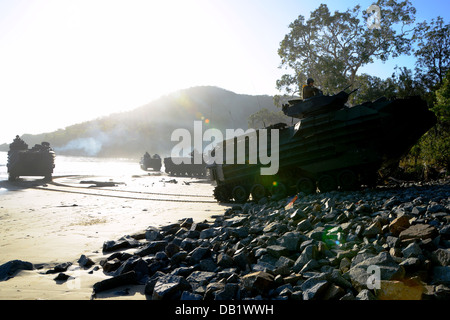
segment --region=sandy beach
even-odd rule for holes
[[[36,270],[21,271],[9,280],[0,282],[0,299],[22,299],[26,300],[43,299],[59,300],[74,299],[90,299],[93,284],[107,277],[102,270],[82,269],[77,262],[81,255],[85,255],[97,263],[105,257],[102,253],[102,245],[106,241],[141,232],[150,226],[156,227],[169,224],[185,218],[191,218],[197,222],[208,220],[217,215],[221,215],[228,207],[215,202],[212,196],[213,186],[208,182],[191,178],[174,178],[163,175],[155,175],[141,174],[119,181],[107,176],[78,176],[54,177],[53,182],[47,183],[33,177],[26,178],[16,182],[0,181],[0,265],[15,259],[31,262]],[[98,295],[96,299],[146,299],[142,291],[136,286],[127,295],[113,294],[115,290]],[[54,280],[56,274],[44,274],[59,263],[71,262],[72,266],[65,273],[73,277],[63,283]],[[102,187],[92,182],[117,182],[114,187]]]

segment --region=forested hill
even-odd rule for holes
[[[250,115],[265,108],[271,111],[280,111],[273,103],[273,97],[265,95],[255,96],[238,94],[216,87],[207,86],[203,87],[195,87],[178,91],[160,98],[148,104],[128,112],[118,113],[67,127],[54,132],[32,135],[26,134],[21,137],[30,147],[43,141],[48,141],[57,154],[84,156],[117,157],[138,158],[147,150],[150,154],[157,153],[166,157],[177,143],[171,141],[171,133],[178,128],[184,128],[193,132],[194,120],[203,120],[203,130],[210,128],[218,128],[224,135],[226,129],[248,128],[248,119]],[[9,145],[5,144],[0,146],[0,150],[5,151],[9,150]]]

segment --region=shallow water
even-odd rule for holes
[[[84,157],[79,157],[56,155],[55,162],[55,167],[53,172],[53,176],[78,175],[83,175],[90,176],[94,175],[99,176],[112,176],[114,177],[127,176],[135,174],[141,174],[145,171],[141,170],[138,161],[127,159],[104,158]],[[0,180],[8,180],[7,165],[7,152],[0,152]]]

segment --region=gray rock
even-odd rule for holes
[[[58,274],[53,280],[57,282],[66,282],[70,277],[70,276],[62,272]]]
[[[216,228],[209,228],[201,231],[199,237],[201,239],[207,239],[212,238],[218,235],[219,230]]]
[[[328,280],[333,283],[340,287],[347,289],[351,289],[353,287],[352,286],[351,282],[346,279],[339,271],[335,269],[330,273],[328,275],[327,280]]]
[[[286,256],[289,254],[289,250],[285,247],[278,245],[267,246],[267,252],[276,258],[278,258],[282,256]]]
[[[300,209],[296,209],[289,215],[290,219],[291,219],[295,221],[300,220],[307,218],[306,214]]]
[[[438,232],[435,227],[432,226],[427,224],[417,224],[411,226],[407,229],[401,232],[399,236],[399,237],[401,241],[422,240],[430,238],[435,238],[433,237],[437,236]]]
[[[412,273],[417,271],[420,270],[421,264],[420,258],[410,257],[401,262],[402,263],[398,264],[404,268],[406,273]]]
[[[433,268],[433,276],[432,280],[433,284],[441,284],[449,286],[450,284],[450,266],[438,266]]]
[[[320,299],[321,295],[321,294],[326,293],[325,292],[328,287],[329,283],[326,279],[326,277],[322,275],[319,276],[310,278],[305,281],[301,286],[301,288],[303,292],[303,300],[315,300]]]
[[[297,251],[299,247],[300,242],[302,238],[302,234],[299,232],[286,232],[279,238],[278,243],[281,246],[285,247],[287,250],[292,251]]]
[[[191,267],[179,267],[175,269],[170,273],[174,275],[179,275],[184,277],[188,277],[194,270],[194,267],[190,266]]]
[[[116,241],[112,241],[114,240],[104,242],[103,247],[103,252],[109,252],[117,250],[121,250],[129,248],[133,248],[137,247],[141,245],[140,242],[129,236],[125,236]]]
[[[292,268],[294,272],[298,272],[311,260],[316,258],[317,254],[317,246],[311,244],[306,247],[298,258],[295,262],[293,267]]]
[[[150,241],[161,240],[163,238],[158,229],[154,227],[149,227],[145,232],[145,236],[146,240]]]
[[[81,267],[86,268],[88,268],[95,264],[95,262],[91,259],[88,257],[84,255],[81,255],[78,261],[77,261]]]
[[[373,223],[366,228],[363,233],[363,236],[370,238],[372,238],[382,233],[382,227],[379,221],[378,221],[374,223]]]
[[[308,237],[312,239],[317,241],[321,241],[323,237],[324,233],[324,228],[322,227],[316,227],[316,228],[308,233],[307,234]]]
[[[356,297],[356,300],[377,300],[377,299],[373,293],[367,289],[364,289],[360,291]]]
[[[303,267],[300,271],[300,273],[303,273],[317,269],[319,269],[321,265],[320,265],[318,261],[314,259],[308,261]]]
[[[248,255],[248,253],[246,249],[242,249],[237,251],[236,252],[232,258],[235,265],[242,270],[246,270],[250,265],[250,261]]]
[[[450,264],[450,248],[444,249],[440,248],[432,252],[431,258],[434,263],[439,266],[449,266]]]
[[[351,268],[357,265],[358,264],[376,256],[374,253],[366,251],[361,251],[356,254],[356,256],[352,259],[351,264]]]
[[[450,239],[450,224],[446,224],[448,225],[444,225],[439,231],[439,234],[445,239]]]
[[[230,234],[235,237],[241,239],[245,238],[247,237],[249,233],[249,229],[247,227],[241,226],[240,227],[232,228],[230,230]]]
[[[391,248],[395,248],[399,247],[400,243],[400,241],[398,237],[391,236],[387,236],[386,239],[386,244]]]
[[[371,206],[367,204],[364,203],[359,205],[358,206],[355,210],[355,213],[359,215],[363,215],[372,213],[373,211]]]
[[[62,263],[57,265],[52,269],[46,271],[46,274],[52,274],[59,273],[67,271],[67,269],[73,264],[70,262],[65,262],[67,263]]]
[[[248,291],[253,293],[260,294],[266,292],[272,288],[274,284],[274,278],[271,274],[261,271],[256,272],[252,273],[246,275],[241,278],[244,288]]]
[[[191,238],[184,238],[180,244],[180,248],[188,252],[192,251],[193,249],[197,247],[197,240],[195,240]]]
[[[225,283],[221,282],[210,282],[206,287],[206,289],[204,295],[204,300],[211,300],[215,298],[214,295],[217,291],[223,290],[225,287]]]
[[[187,257],[188,253],[186,251],[182,250],[174,254],[170,259],[172,265],[176,265],[179,264],[184,261]]]
[[[409,244],[407,247],[402,250],[403,257],[408,258],[413,257],[417,257],[422,254],[422,251],[420,247],[416,242]]]
[[[356,300],[356,297],[350,292],[346,294],[339,299],[339,300],[346,301],[346,300],[348,301],[352,301]]]
[[[202,271],[193,271],[186,279],[191,285],[193,290],[201,286],[206,286],[212,279],[216,277],[216,273],[212,272]]]
[[[148,275],[149,271],[147,263],[144,262],[141,257],[137,256],[133,256],[127,260],[121,264],[121,265],[114,273],[115,277],[116,276],[132,271],[136,272],[136,278],[140,280],[141,279],[147,275]]]
[[[112,289],[120,286],[127,285],[132,285],[137,284],[136,273],[133,271],[131,271],[126,273],[106,279],[96,283],[93,285],[93,289],[94,293],[98,293],[103,291]]]
[[[310,220],[309,219],[305,219],[299,223],[298,224],[296,228],[297,231],[303,232],[310,231],[312,229],[312,225]]]
[[[281,256],[275,264],[276,269],[275,267],[274,273],[278,275],[287,276],[292,272],[291,267],[294,265],[295,261],[291,259],[284,256]]]
[[[445,212],[446,210],[447,209],[443,206],[437,203],[433,202],[427,208],[427,212],[430,213]]]
[[[185,238],[192,239],[198,239],[200,236],[200,231],[194,230],[189,230],[184,234]]]
[[[225,253],[220,253],[217,257],[217,264],[221,267],[225,268],[229,268],[234,266],[234,262],[232,258],[232,257]]]
[[[181,248],[177,245],[173,243],[170,243],[165,246],[165,252],[170,259],[174,254],[175,254],[179,252]]]
[[[212,258],[205,258],[207,259],[202,259],[199,264],[200,270],[204,271],[215,272],[218,266],[217,265]]]
[[[354,266],[349,270],[350,279],[352,283],[356,290],[360,291],[367,288],[368,279],[373,275],[371,274],[377,275],[377,271],[379,271],[380,279],[375,280],[399,280],[403,279],[405,272],[404,268],[398,265],[387,252],[381,252],[380,254],[374,257],[366,259]]]
[[[228,219],[224,220],[222,224],[225,227],[236,227],[241,226],[244,222],[248,220],[248,218],[247,216],[243,217],[238,216]]]
[[[279,229],[280,223],[278,222],[272,222],[268,224],[264,227],[263,232],[267,233],[272,232],[277,230],[278,227]]]
[[[0,281],[5,281],[15,276],[15,275],[18,271],[25,270],[33,270],[34,268],[32,263],[26,261],[18,260],[12,260],[0,266]]]
[[[202,222],[195,222],[191,224],[191,226],[190,230],[202,232],[200,231],[210,228],[210,225],[208,223]]]
[[[168,243],[168,241],[162,240],[158,241],[152,241],[147,244],[144,248],[140,249],[135,252],[135,255],[141,256],[141,257],[156,253],[160,251],[164,251],[165,248]]]
[[[223,289],[219,290],[214,293],[214,299],[217,300],[234,300],[238,291],[239,287],[237,283],[227,283]]]
[[[344,289],[334,284],[330,284],[327,289],[323,295],[322,299],[325,300],[338,300],[342,297],[343,297],[345,293]]]
[[[171,274],[159,277],[155,284],[152,295],[152,300],[170,300],[179,299],[183,291],[192,289],[188,281],[184,278],[180,276],[172,275]]]
[[[199,294],[194,293],[187,291],[183,291],[181,296],[180,300],[203,300],[203,296]]]
[[[190,262],[193,264],[199,263],[202,259],[210,255],[210,249],[205,247],[198,247],[189,253],[190,257]]]

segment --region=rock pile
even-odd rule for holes
[[[233,206],[210,223],[187,219],[157,229],[152,227],[139,235],[124,237],[116,241],[106,241],[103,248],[106,258],[100,262],[103,271],[112,277],[94,285],[94,294],[119,285],[145,284],[145,293],[154,300],[169,299],[196,300],[287,299],[302,300],[321,299],[325,300],[352,299],[450,299],[450,186],[447,182],[424,186],[411,186],[406,188],[365,190],[356,192],[335,192],[298,197],[291,208],[286,209],[287,199],[275,202],[264,199],[259,202]]]

